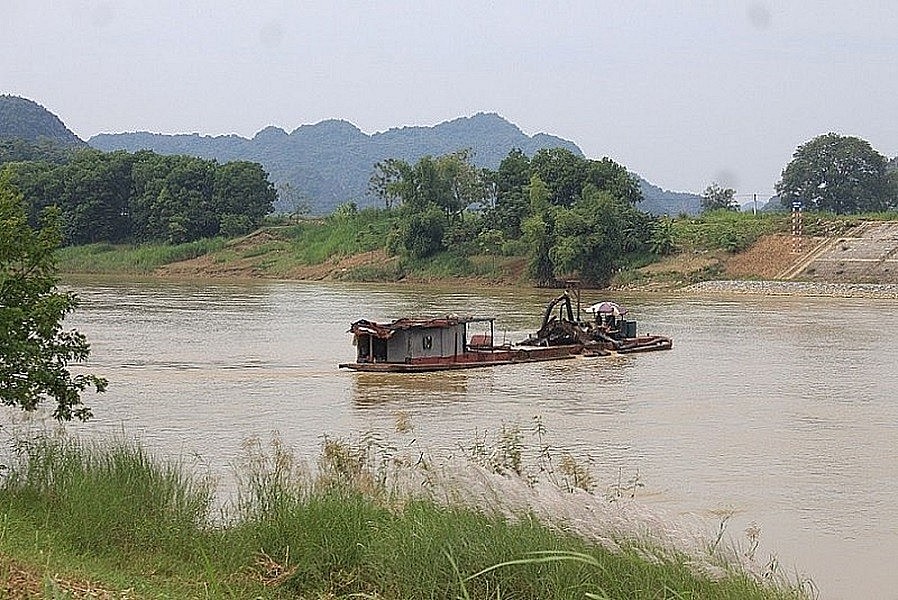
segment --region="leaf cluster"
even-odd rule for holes
[[[449,231],[451,237],[456,237],[463,230],[464,213],[473,205],[483,203],[489,195],[489,179],[485,171],[473,165],[471,153],[468,149],[436,157],[424,156],[413,165],[398,159],[391,159],[377,163],[368,188],[383,201],[387,211],[396,205],[401,217],[395,235],[391,237],[392,249],[413,259],[426,258],[446,249],[448,244],[444,237]]]
[[[553,285],[559,278],[576,277],[589,284],[605,285],[630,254],[646,249],[651,232],[651,218],[634,207],[641,198],[637,180],[622,166],[607,158],[598,161],[581,158],[564,149],[539,150],[531,161],[519,151],[512,151],[501,164],[495,178],[495,202],[485,215],[487,224],[513,239],[518,236],[525,241],[529,256],[529,274],[540,285]]]
[[[30,161],[60,164],[68,161],[73,150],[70,146],[66,146],[54,141],[44,138],[31,142],[21,138],[0,138],[0,165],[12,162],[23,162]]]
[[[91,387],[100,392],[106,388],[106,380],[90,374],[71,374],[68,364],[83,362],[89,357],[90,347],[84,335],[74,330],[63,330],[63,318],[77,307],[77,298],[71,293],[57,291],[54,252],[61,238],[60,218],[57,210],[49,209],[45,214],[43,227],[36,231],[29,226],[21,196],[13,192],[7,174],[0,178],[0,403],[30,411],[36,409],[42,400],[48,399],[57,403],[52,413],[57,420],[86,419],[91,416],[90,409],[82,404],[81,393]]]

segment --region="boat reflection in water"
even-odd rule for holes
[[[589,320],[581,320],[579,289],[566,291],[547,305],[540,330],[519,343],[495,345],[494,340],[494,318],[454,316],[431,318],[401,318],[385,324],[362,320],[352,323],[349,331],[357,348],[357,362],[339,364],[340,368],[371,372],[402,372],[407,373],[464,369],[509,364],[558,360],[672,349],[672,340],[666,336],[636,334],[636,321],[626,319],[627,310],[614,302],[599,302],[586,310],[594,316]],[[488,333],[469,335],[469,330],[479,326],[488,329]],[[576,300],[576,316],[572,299]]]
[[[445,403],[447,399],[456,399],[462,402],[467,401],[468,383],[468,374],[462,371],[458,372],[436,374],[430,373],[413,373],[400,376],[391,373],[361,372],[353,379],[353,399],[357,407],[375,406],[395,402],[406,404],[418,401],[426,403],[431,402]]]

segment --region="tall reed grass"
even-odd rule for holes
[[[223,249],[227,241],[223,238],[210,238],[187,243],[173,245],[158,243],[152,243],[136,245],[115,245],[103,243],[80,246],[69,246],[61,248],[56,252],[60,272],[76,274],[149,274],[163,265],[194,258]]]
[[[41,437],[17,443],[19,462],[11,468],[3,482],[1,499],[11,512],[51,530],[75,551],[108,553],[118,557],[156,552],[177,555],[193,546],[196,533],[208,527],[214,488],[209,480],[187,473],[180,464],[154,459],[137,443],[120,441],[107,444],[83,443],[64,437]]]
[[[266,598],[707,598],[760,599],[801,597],[797,589],[765,585],[735,566],[712,575],[694,567],[694,556],[617,537],[610,546],[584,535],[566,501],[610,503],[581,489],[575,495],[556,488],[552,493],[512,472],[501,473],[469,463],[436,467],[425,460],[413,460],[369,435],[357,441],[326,440],[316,466],[303,465],[277,437],[268,442],[250,440],[238,472],[239,494],[216,515],[212,514],[214,488],[208,478],[179,463],[155,459],[136,443],[119,440],[97,445],[53,436],[18,442],[18,460],[11,464],[0,486],[0,579],[5,555],[37,565],[45,572],[70,571],[139,597]],[[516,433],[504,432],[506,448],[496,454],[514,472]],[[545,513],[561,509],[562,519],[546,520],[533,509],[540,499],[554,503]]]

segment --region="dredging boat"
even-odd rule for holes
[[[628,310],[615,302],[600,302],[585,309],[594,318],[584,321],[580,319],[579,289],[576,294],[576,317],[570,291],[566,291],[547,305],[540,330],[519,343],[495,345],[495,318],[451,315],[433,318],[401,318],[385,324],[361,319],[351,324],[349,332],[357,349],[356,362],[339,364],[339,367],[359,371],[384,372],[423,372],[474,368],[519,363],[559,360],[672,349],[672,338],[658,335],[637,335],[637,321],[627,319]]]

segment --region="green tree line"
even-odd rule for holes
[[[25,198],[30,223],[35,226],[46,208],[53,206],[59,210],[64,226],[64,243],[73,245],[101,242],[119,243],[124,242],[162,241],[180,243],[221,235],[234,237],[259,227],[264,216],[270,212],[277,195],[260,164],[242,161],[220,164],[214,161],[185,156],[165,156],[146,151],[131,153],[120,151],[106,153],[91,149],[72,150],[62,157],[53,148],[25,147],[20,143],[0,147],[11,183]]]
[[[446,250],[470,254],[527,254],[530,274],[541,285],[550,285],[561,278],[578,277],[592,284],[605,284],[620,266],[651,251],[657,220],[634,207],[642,199],[637,180],[622,166],[607,158],[596,160],[582,158],[563,148],[539,150],[531,159],[518,149],[512,150],[495,171],[475,167],[467,150],[436,157],[426,156],[413,165],[396,158],[378,163],[370,182],[370,190],[383,202],[384,208],[397,214],[397,224],[387,242],[388,249],[413,259],[425,258]]]

